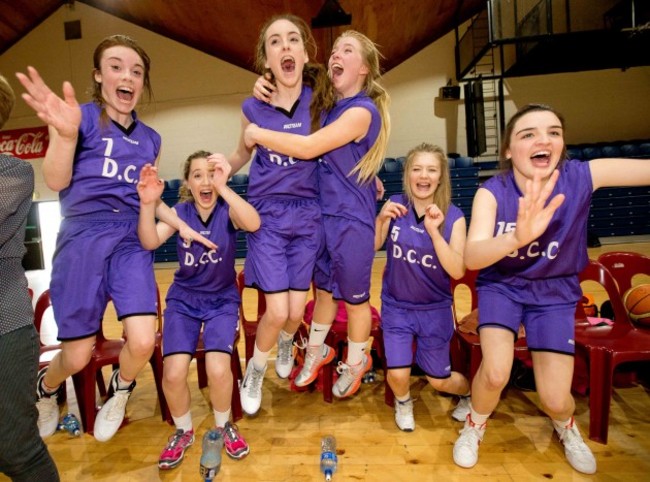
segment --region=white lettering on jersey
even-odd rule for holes
[[[515,250],[507,255],[508,257],[517,258],[523,260],[527,258],[535,258],[541,256],[550,259],[554,259],[558,256],[559,250],[559,241],[551,241],[545,249],[540,250],[540,245],[538,241],[534,241],[529,244],[525,254],[519,254],[519,250]],[[506,233],[513,231],[516,227],[516,222],[512,222],[506,223],[502,221],[497,223],[497,236]]]
[[[393,242],[397,242],[399,236],[400,228],[394,225],[391,231],[391,239]]]
[[[125,167],[122,173],[119,173],[119,166],[117,162],[110,157],[112,153],[113,143],[113,139],[109,138],[102,138],[102,140],[106,142],[106,147],[104,153],[105,156],[101,176],[109,178],[116,178],[120,181],[124,180],[125,182],[135,184],[139,181],[135,174],[136,166],[130,164]]]
[[[209,263],[216,264],[223,260],[217,255],[215,250],[210,250],[201,254],[197,260],[193,254],[189,251],[185,252],[185,256],[183,262],[184,266],[195,266],[204,265]],[[185,246],[185,243],[182,244]]]
[[[415,249],[409,249],[405,251],[402,247],[397,244],[393,244],[393,248],[392,255],[394,259],[404,261],[410,264],[415,264],[424,266],[426,268],[437,269],[437,266],[432,262],[434,257],[430,254],[427,254],[420,256]]]

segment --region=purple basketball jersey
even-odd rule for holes
[[[160,149],[161,139],[159,134],[137,119],[135,112],[132,113],[134,122],[128,130],[124,130],[111,120],[100,120],[101,109],[95,102],[81,105],[82,116],[70,185],[60,193],[61,211],[63,218],[98,213],[121,213],[137,217],[140,204],[136,189],[141,168],[147,163],[155,163]]]
[[[505,257],[493,265],[481,270],[478,281],[478,286],[490,284],[495,288],[503,289],[520,302],[540,305],[575,301],[582,295],[577,276],[588,262],[586,235],[588,215],[593,186],[588,162],[568,161],[559,167],[560,175],[551,197],[561,193],[565,194],[565,200],[555,213],[546,231],[536,240]],[[518,209],[517,199],[523,195],[514,181],[514,175],[511,171],[503,175],[497,175],[485,182],[481,187],[491,192],[497,201],[497,210],[494,236],[515,229]],[[532,284],[541,288],[536,290]]]
[[[235,285],[236,273],[234,268],[235,258],[236,230],[229,218],[229,206],[220,196],[213,211],[207,222],[203,222],[193,202],[178,203],[175,207],[179,217],[193,229],[219,246],[216,250],[210,250],[200,243],[192,242],[188,247],[179,235],[177,242],[177,251],[180,266],[174,276],[174,283],[186,288],[205,293],[215,293]]]
[[[272,151],[263,146],[258,145],[250,168],[248,190],[248,199],[256,199],[264,197],[299,198],[317,199],[318,195],[317,172],[317,163],[310,160],[305,161]],[[242,109],[245,116],[250,122],[258,125],[263,128],[275,131],[303,135],[310,134],[311,121],[309,107],[312,92],[310,87],[304,85],[301,94],[291,112],[278,108],[253,98],[248,98],[243,102]]]
[[[338,101],[332,110],[328,113],[324,125],[330,124],[337,120],[347,109],[358,107],[367,109],[371,114],[371,122],[367,134],[361,141],[348,143],[323,155],[319,162],[319,183],[322,213],[331,216],[340,216],[359,221],[369,225],[374,229],[376,210],[376,187],[374,179],[361,185],[357,181],[357,174],[349,175],[352,170],[373,145],[378,137],[382,121],[378,110],[374,102],[365,93],[361,92],[355,96]]]
[[[382,302],[408,309],[433,309],[451,306],[452,300],[449,275],[440,264],[430,236],[425,229],[423,217],[417,217],[414,208],[410,206],[406,194],[392,195],[390,200],[409,207],[407,214],[390,222],[389,231],[386,243],[387,260],[382,289]],[[459,208],[451,203],[444,220],[443,237],[449,243],[454,223],[464,215]]]

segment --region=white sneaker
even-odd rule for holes
[[[334,359],[335,353],[333,349],[324,343],[323,345],[317,346],[308,346],[307,349],[303,367],[298,375],[295,379],[294,382],[297,387],[304,387],[315,381],[318,376],[320,368],[330,362]]]
[[[597,466],[595,458],[589,448],[585,443],[572,417],[571,422],[568,426],[560,430],[556,430],[560,440],[564,447],[565,455],[569,463],[576,471],[587,474],[594,474],[597,470]]]
[[[451,415],[454,420],[461,422],[465,421],[470,412],[470,403],[471,399],[470,396],[460,396],[459,401],[457,405],[453,411]]]
[[[243,411],[252,416],[256,414],[260,409],[262,397],[262,386],[264,375],[266,371],[266,366],[261,372],[254,367],[254,363],[250,360],[247,367],[246,372],[242,381],[240,391],[240,398]]]
[[[394,404],[395,408],[395,421],[399,429],[406,432],[410,432],[414,430],[415,426],[413,411],[413,399],[409,398],[406,402],[400,402],[396,399]]]
[[[285,379],[288,378],[294,365],[295,353],[293,347],[293,339],[283,340],[281,335],[279,336],[277,345],[278,347],[277,352],[277,356],[275,364],[275,370],[279,378]]]
[[[110,440],[115,434],[121,425],[124,419],[128,400],[137,382],[133,381],[129,387],[125,389],[118,389],[118,380],[119,370],[115,370],[111,377],[109,387],[108,398],[96,416],[94,427],[94,436],[96,440],[103,442]]]
[[[42,387],[42,380],[48,368],[44,368],[39,371],[37,378],[37,400],[36,405],[38,412],[38,420],[37,424],[39,429],[39,433],[42,438],[48,437],[52,435],[56,432],[59,422],[60,412],[59,414],[58,397],[60,389],[52,394],[47,394]]]
[[[465,468],[470,468],[477,464],[479,446],[482,441],[485,432],[486,424],[479,426],[473,423],[468,415],[464,427],[460,432],[460,435],[454,445],[453,452],[453,461],[459,466]]]

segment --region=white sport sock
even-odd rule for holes
[[[263,371],[267,364],[267,361],[269,357],[270,351],[262,352],[255,343],[253,358],[252,356],[252,360],[255,369],[259,371]]]
[[[320,346],[324,344],[328,333],[330,329],[331,325],[326,325],[322,324],[312,321],[310,329],[309,342],[307,343],[311,346]]]
[[[230,420],[231,410],[231,409],[226,410],[228,411],[222,412],[215,410],[213,410],[213,411],[215,422],[216,427],[221,428],[223,428],[228,421]]]
[[[189,431],[193,429],[193,425],[192,420],[191,413],[189,410],[187,413],[179,417],[172,417],[174,424],[177,429],[181,429],[185,432]]]
[[[284,341],[288,341],[292,339],[293,339],[293,334],[290,334],[283,329],[280,332],[280,338]]]
[[[362,362],[364,353],[365,353],[367,344],[367,340],[363,342],[354,342],[348,339],[348,351],[346,363],[352,366],[360,364]]]
[[[472,423],[476,425],[481,426],[485,425],[490,415],[491,414],[480,414],[473,409],[473,407],[470,407],[470,419]]]
[[[406,395],[400,396],[395,395],[395,399],[400,403],[408,402],[407,401],[411,399],[410,392],[411,391],[407,391]]]
[[[573,416],[568,419],[568,420],[564,421],[560,421],[552,419],[551,418],[554,427],[557,432],[560,433],[565,429],[572,424],[573,420]]]

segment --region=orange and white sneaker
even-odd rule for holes
[[[340,375],[336,382],[333,386],[332,391],[335,396],[339,398],[343,398],[348,397],[354,394],[359,390],[362,380],[363,375],[372,368],[372,358],[365,353],[362,360],[359,364],[352,366],[340,361],[337,370]]]
[[[330,362],[334,359],[335,353],[333,349],[324,343],[323,345],[317,346],[308,346],[303,366],[300,372],[295,379],[294,382],[297,387],[304,387],[315,381],[318,375],[320,368]]]

